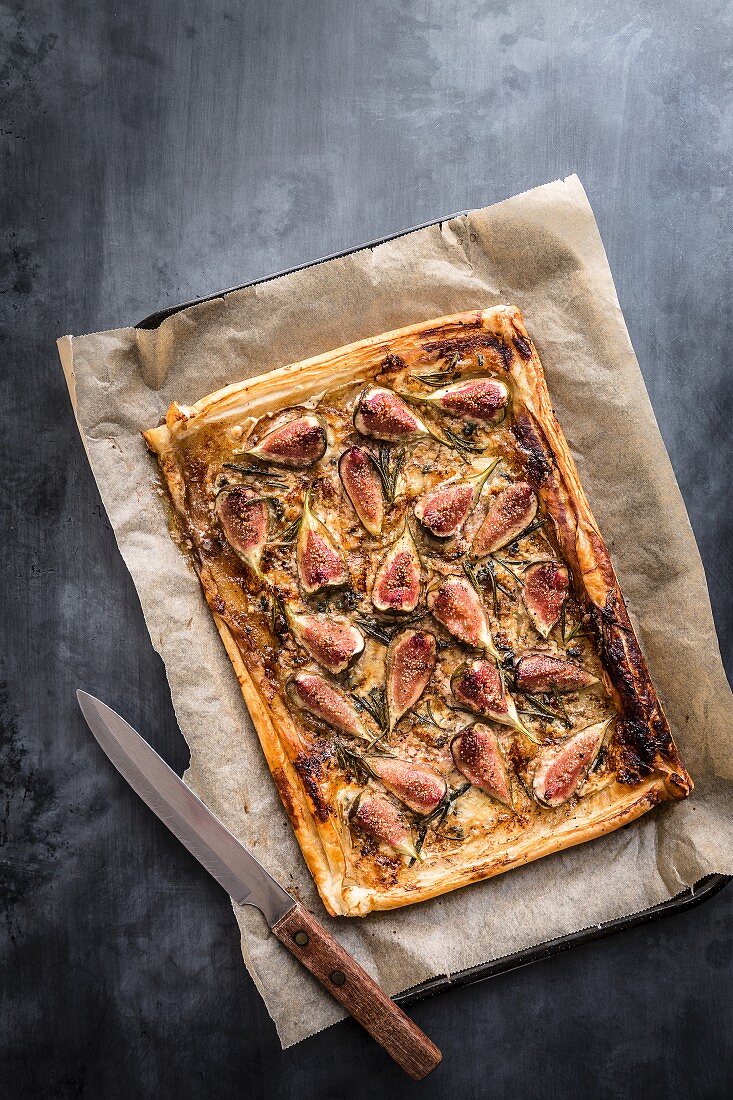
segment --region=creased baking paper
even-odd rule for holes
[[[427,229],[185,310],[150,332],[128,328],[58,341],[84,445],[123,556],[136,585],[153,643],[164,659],[178,721],[192,753],[187,782],[289,890],[295,891],[389,993],[660,902],[713,871],[733,873],[733,704],[721,663],[701,560],[625,326],[597,226],[579,179],[570,177]],[[665,805],[617,833],[415,907],[356,919],[328,919],[321,905],[268,772],[231,667],[194,576],[170,538],[154,461],[145,450],[139,431],[156,423],[172,399],[189,404],[221,386],[402,325],[503,302],[520,306],[544,364],[552,398],[606,540],[682,756],[697,784],[689,801]],[[245,962],[287,1047],[340,1018],[341,1011],[274,939],[256,910],[235,907]]]

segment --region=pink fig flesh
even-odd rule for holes
[[[559,746],[549,746],[539,753],[532,784],[533,795],[540,803],[551,808],[559,807],[572,796],[586,777],[603,744],[609,721],[603,721],[580,730]]]
[[[256,491],[247,486],[238,485],[222,489],[217,495],[215,503],[216,514],[228,543],[241,559],[260,575],[260,563],[269,528],[269,516],[267,504]]]
[[[383,557],[377,569],[372,590],[372,602],[377,611],[410,612],[415,610],[419,601],[421,584],[421,566],[418,552],[409,530],[406,527],[404,532]]]
[[[437,656],[437,649],[435,637],[427,631],[406,629],[395,635],[388,647],[386,658],[386,691],[390,728],[392,730],[402,716],[417,703],[428,684],[436,666]]]
[[[451,690],[458,706],[481,716],[512,727],[523,733],[537,744],[537,738],[520,720],[513,700],[505,688],[503,679],[497,666],[493,661],[477,660],[458,667],[451,678]]]
[[[477,378],[457,382],[437,390],[425,400],[451,415],[466,421],[484,425],[494,426],[502,421],[505,417],[509,399],[508,389],[503,382],[492,378]]]
[[[515,666],[515,682],[519,690],[531,692],[545,692],[555,690],[559,692],[570,692],[583,689],[598,682],[597,678],[577,664],[548,653],[527,653],[520,657]]]
[[[434,535],[439,538],[453,537],[460,529],[468,516],[473,506],[474,493],[471,486],[464,483],[456,486],[443,485],[423,496],[415,506],[414,513],[421,524]]]
[[[387,442],[407,442],[430,434],[424,423],[409,407],[402,398],[393,391],[382,387],[372,386],[362,392],[356,402],[354,413],[354,424],[358,432],[366,436]]]
[[[451,679],[451,689],[456,700],[460,705],[480,715],[502,721],[507,713],[506,695],[501,675],[497,666],[493,661],[478,660],[471,663],[462,665],[455,671]]]
[[[569,590],[569,574],[567,568],[555,561],[548,560],[534,563],[525,570],[523,578],[523,601],[536,628],[543,638],[547,637],[557,622]]]
[[[417,858],[410,831],[398,810],[385,796],[363,792],[358,798],[352,808],[349,818],[350,825],[372,840],[386,844],[407,858]]]
[[[424,765],[385,756],[372,756],[365,759],[372,773],[380,780],[387,790],[416,813],[421,814],[431,813],[443,802],[448,788],[445,779],[432,769]]]
[[[334,543],[325,525],[314,516],[310,508],[307,494],[297,539],[296,560],[299,579],[305,594],[312,594],[327,588],[338,588],[348,583],[350,578],[345,562],[339,550]]]
[[[263,436],[259,443],[244,454],[275,464],[291,468],[304,468],[312,465],[324,457],[327,449],[327,434],[324,424],[318,416],[310,414],[287,421]]]
[[[365,643],[363,634],[344,616],[335,614],[309,613],[299,614],[286,612],[288,621],[294,635],[298,641],[315,661],[333,674],[338,674],[346,670],[363,651]]]
[[[474,538],[471,549],[471,558],[481,558],[493,553],[517,539],[522,532],[531,524],[537,513],[537,498],[530,485],[525,482],[516,482],[497,493],[493,499],[486,516]]]
[[[480,722],[466,729],[452,741],[451,750],[455,766],[473,786],[505,805],[512,806],[512,794],[508,768],[496,733],[487,726]]]
[[[369,739],[366,731],[353,704],[341,691],[320,675],[303,671],[291,676],[286,685],[287,696],[299,707],[337,731],[359,738]]]
[[[433,616],[447,631],[464,644],[472,648],[485,650],[498,659],[498,653],[495,648],[483,604],[477,592],[465,577],[449,576],[444,579],[438,587],[428,593],[428,606]]]
[[[384,506],[383,491],[381,479],[368,451],[355,445],[342,453],[338,463],[339,474],[346,493],[363,526],[373,536],[377,538],[381,533],[384,516]]]

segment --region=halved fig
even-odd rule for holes
[[[605,740],[606,732],[613,718],[586,727],[573,734],[560,745],[546,746],[537,756],[537,764],[532,783],[532,791],[537,801],[549,808],[560,806],[572,796],[586,777],[597,757]]]
[[[494,378],[485,377],[465,380],[454,383],[436,390],[430,395],[418,399],[460,419],[477,424],[495,426],[505,418],[509,400],[508,388],[504,383]]]
[[[366,792],[362,792],[353,803],[349,815],[349,824],[371,839],[386,844],[408,859],[421,858],[415,849],[410,831],[396,806],[383,795]]]
[[[290,468],[304,468],[312,465],[324,457],[327,449],[327,434],[325,425],[321,418],[314,414],[308,414],[290,420],[271,430],[252,448],[245,452],[245,455]]]
[[[447,538],[455,536],[460,530],[475,506],[486,482],[498,463],[496,458],[488,468],[470,478],[452,479],[440,485],[423,495],[415,506],[414,513],[419,522],[437,538]]]
[[[535,743],[539,743],[534,733],[523,724],[517,713],[514,701],[506,690],[503,678],[497,665],[493,661],[478,660],[458,666],[451,678],[451,691],[459,707],[513,728],[524,734]]]
[[[235,552],[253,571],[258,577],[262,576],[260,564],[269,529],[269,513],[267,504],[259,493],[248,486],[238,485],[220,489],[215,501],[215,511],[227,541]]]
[[[402,398],[393,391],[384,387],[370,386],[359,395],[354,410],[354,426],[360,434],[387,442],[408,442],[431,434],[426,425],[409,407]]]
[[[416,608],[420,597],[421,577],[421,566],[419,554],[409,527],[405,525],[403,532],[387,551],[379,564],[375,577],[371,596],[373,605],[378,611],[411,612]]]
[[[499,492],[493,499],[486,516],[474,538],[470,552],[471,558],[481,558],[495,552],[516,539],[532,522],[536,516],[538,504],[536,495],[529,484],[525,482],[515,482]]]
[[[512,807],[512,794],[508,768],[496,733],[483,723],[476,723],[462,731],[451,743],[451,750],[455,766],[473,786],[505,805]]]
[[[310,506],[310,491],[307,491],[298,533],[296,552],[296,560],[299,579],[304,592],[312,594],[323,589],[341,587],[349,582],[349,574],[346,564],[339,550],[334,543],[326,527],[313,513]]]
[[[342,453],[338,465],[339,474],[345,491],[363,526],[372,536],[377,537],[381,534],[384,515],[384,503],[382,482],[376,467],[367,450],[356,445]]]
[[[336,730],[354,737],[369,740],[369,736],[354,706],[344,693],[319,674],[305,671],[301,671],[290,677],[286,684],[286,691],[289,698],[298,706]]]
[[[580,690],[599,682],[597,678],[577,664],[554,655],[542,652],[530,652],[522,655],[515,664],[515,684],[521,691],[544,692],[554,690],[562,693]]]
[[[523,600],[527,610],[536,628],[543,638],[547,638],[558,620],[569,589],[569,574],[566,567],[553,560],[535,562],[525,570],[523,578]]]
[[[346,616],[330,613],[293,613],[286,607],[285,612],[288,624],[297,640],[315,661],[333,674],[338,674],[346,670],[364,650],[365,640],[361,632]]]
[[[407,629],[395,635],[388,647],[386,658],[386,692],[390,730],[392,730],[403,715],[418,701],[428,684],[435,668],[437,657],[437,647],[435,637],[427,631]]]
[[[424,815],[433,811],[444,801],[447,790],[447,784],[444,778],[427,766],[387,756],[365,756],[365,761],[371,772],[382,782],[386,789],[416,813]]]
[[[451,575],[443,579],[439,585],[428,592],[428,607],[435,619],[451,634],[461,642],[472,648],[485,650],[496,660],[501,659],[494,645],[484,606],[478,594],[467,578]]]

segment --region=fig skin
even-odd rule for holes
[[[360,719],[355,707],[341,690],[317,673],[302,671],[290,677],[286,684],[286,695],[299,707],[339,732],[361,739],[370,740],[369,736]]]
[[[426,631],[407,629],[395,635],[388,647],[386,657],[386,692],[390,732],[394,729],[399,720],[416,704],[429,683],[437,662],[437,644],[434,636]]]
[[[456,478],[442,484],[424,494],[415,505],[414,514],[421,525],[435,537],[443,539],[453,537],[458,534],[476,505],[485,484],[498,463],[496,458],[487,469],[471,478]]]
[[[470,783],[485,794],[506,806],[513,807],[511,786],[507,764],[496,733],[482,722],[468,727],[455,737],[451,743],[451,752],[455,766]]]
[[[500,657],[493,641],[484,607],[480,597],[467,578],[452,575],[445,578],[428,592],[428,607],[433,617],[452,635],[466,646],[485,651],[498,661]]]
[[[446,413],[462,420],[480,425],[495,427],[505,419],[509,402],[509,392],[507,386],[499,380],[494,378],[485,377],[462,380],[438,389],[431,394],[419,399]]]
[[[554,560],[535,562],[524,571],[522,599],[535,627],[543,638],[547,638],[558,620],[569,589],[569,574],[567,568]]]
[[[447,784],[444,778],[427,766],[387,756],[365,756],[364,760],[372,774],[381,782],[390,793],[401,801],[414,812],[423,815],[433,812],[444,801],[447,791]]]
[[[503,489],[493,498],[486,516],[473,540],[469,556],[474,559],[479,559],[497,551],[517,539],[532,522],[537,514],[538,503],[536,495],[529,484],[525,482],[516,482]]]
[[[402,855],[405,860],[422,858],[415,850],[410,831],[396,806],[383,795],[363,790],[354,802],[349,813],[349,824],[369,838],[388,845]]]
[[[574,733],[563,744],[546,746],[537,756],[537,762],[532,782],[532,791],[535,798],[540,804],[548,808],[556,808],[569,800],[586,778],[604,743],[609,726],[614,718],[593,724]]]
[[[258,578],[263,579],[260,564],[269,531],[269,511],[266,503],[258,492],[248,486],[236,485],[221,489],[215,499],[215,511],[223,532],[228,543],[241,560],[250,567]]]
[[[292,469],[305,468],[313,465],[325,456],[328,444],[327,430],[322,419],[314,414],[308,414],[287,421],[272,429],[252,448],[243,453],[247,456]]]
[[[393,391],[384,387],[368,386],[358,397],[355,405],[353,420],[355,428],[360,434],[389,443],[404,443],[431,435],[430,431],[419,417],[414,413],[400,396]]]
[[[339,475],[344,489],[361,523],[370,535],[378,538],[381,534],[384,516],[384,502],[382,481],[368,451],[358,446],[353,446],[342,453],[338,465]]]
[[[346,564],[339,550],[334,543],[326,527],[312,512],[310,505],[310,489],[306,494],[297,540],[296,553],[296,564],[301,587],[306,594],[311,595],[324,589],[341,587],[349,583],[350,577]]]
[[[402,613],[408,613],[415,610],[420,599],[422,574],[419,553],[409,529],[406,525],[401,535],[385,553],[376,571],[371,596],[373,606],[380,612],[392,611]]]
[[[524,734],[535,743],[539,743],[534,733],[522,723],[517,713],[514,701],[506,690],[500,670],[493,661],[480,659],[459,666],[452,675],[450,683],[453,695],[459,708],[468,710],[480,716],[511,727]]]
[[[563,693],[581,690],[598,683],[598,679],[579,665],[560,657],[544,652],[529,652],[522,655],[515,663],[515,683],[519,690],[531,692],[545,692],[553,690]]]
[[[288,624],[295,638],[307,652],[311,658],[332,674],[337,675],[347,670],[362,653],[365,646],[365,639],[360,630],[345,616],[332,613],[293,613],[286,607],[285,612]]]

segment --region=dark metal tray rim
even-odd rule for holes
[[[477,983],[557,955],[574,947],[593,942],[632,928],[647,924],[662,917],[682,912],[695,907],[715,896],[730,880],[731,876],[711,873],[674,897],[641,911],[567,934],[452,974],[435,977],[404,991],[393,998],[401,1006],[409,1006],[447,990]],[[362,244],[251,281],[213,294],[161,309],[138,322],[135,327],[150,330],[157,328],[165,319],[187,308],[224,297],[233,292],[262,284],[329,261],[367,250],[425,228],[441,224],[468,213],[465,209]]]

